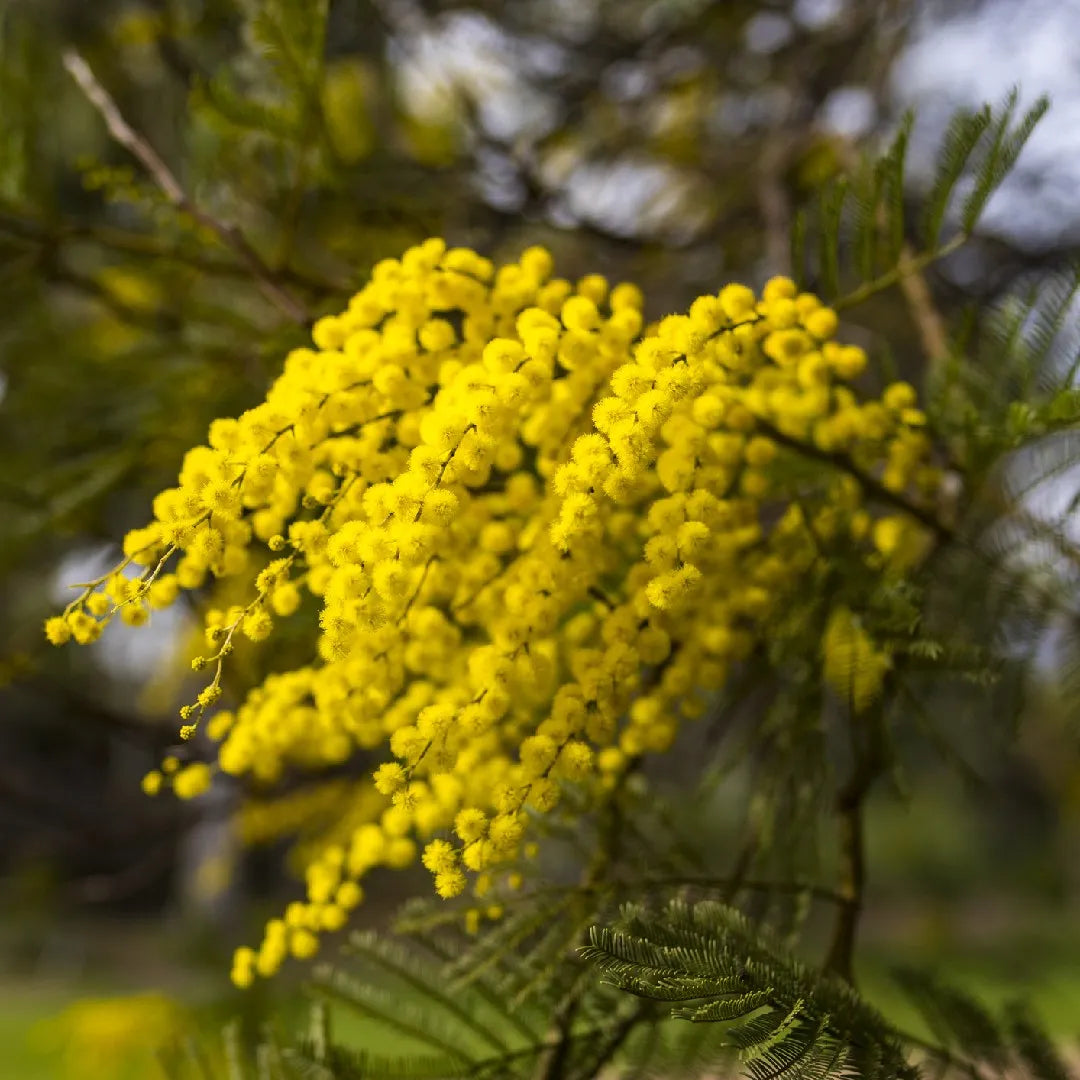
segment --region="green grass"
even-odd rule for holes
[[[147,1045],[113,1067],[95,1067],[85,1072],[73,1072],[65,1062],[57,1018],[74,1002],[83,997],[105,998],[130,994],[131,987],[100,985],[62,985],[40,986],[0,983],[0,1078],[15,1080],[156,1080],[163,1075],[154,1060],[155,1047]],[[372,1053],[390,1055],[402,1049],[402,1038],[368,1019],[335,1011],[333,1015],[334,1036],[348,1046],[366,1049]],[[222,1028],[237,1015],[238,996],[230,995],[220,1002],[196,1002],[190,1010],[202,1045],[212,1047],[219,1045]],[[306,1026],[308,1003],[298,992],[289,992],[265,1002],[266,1014],[273,1017],[276,1029],[284,1039],[300,1034]]]
[[[44,1019],[55,1014],[60,1004],[54,994],[20,991],[13,987],[0,990],[0,1074],[27,1080],[54,1080],[61,1075],[59,1056],[47,1046],[42,1046],[34,1036],[36,1026]]]

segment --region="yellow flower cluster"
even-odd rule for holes
[[[835,341],[837,315],[784,277],[772,279],[760,295],[735,283],[646,328],[639,289],[591,274],[574,283],[553,276],[550,254],[537,247],[498,269],[478,254],[430,240],[379,266],[345,311],[315,324],[314,347],[293,350],[263,403],[234,420],[215,420],[206,445],[188,452],[177,485],[154,500],[155,522],[125,538],[126,564],[91,586],[45,629],[53,642],[92,640],[116,613],[131,623],[209,578],[246,574],[254,581],[249,604],[209,612],[205,634],[212,653],[192,665],[213,675],[195,703],[182,709],[187,737],[207,712],[206,733],[220,744],[215,769],[270,784],[287,770],[333,767],[360,751],[386,750],[373,778],[379,799],[306,865],[307,898],[270,923],[259,949],[238,949],[232,977],[239,986],[273,973],[289,954],[307,958],[363,897],[359,881],[375,866],[405,867],[420,858],[443,898],[513,886],[530,816],[554,809],[567,782],[601,792],[638,756],[670,747],[682,718],[699,716],[734,664],[768,641],[778,615],[812,572],[837,552],[852,552],[877,574],[904,570],[918,560],[930,537],[905,506],[932,495],[939,478],[911,387],[894,383],[879,399],[861,399],[850,385],[867,364],[863,349]],[[216,712],[223,664],[238,633],[258,642],[305,604],[305,593],[318,605],[317,645],[307,666],[271,675],[234,710]],[[825,659],[826,676],[849,662],[887,668],[887,652],[838,619],[823,643],[845,655]],[[148,785],[196,795],[210,780],[206,765],[154,774]],[[130,563],[145,569],[134,581],[121,573]]]

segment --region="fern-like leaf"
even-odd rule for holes
[[[1035,1080],[1072,1080],[1072,1075],[1051,1040],[1034,1018],[1025,1003],[1015,1002],[1010,1007],[1009,1028],[1016,1054]]]
[[[449,1015],[459,1024],[473,1032],[497,1051],[504,1051],[508,1048],[505,1039],[488,1025],[483,1023],[472,1009],[426,977],[401,944],[383,939],[371,931],[354,933],[350,937],[346,952],[360,957],[369,964],[374,964],[401,981],[413,993]]]
[[[1014,128],[1012,123],[1018,101],[1018,93],[1015,89],[1010,92],[992,129],[989,144],[977,169],[972,190],[964,203],[961,214],[961,227],[967,235],[973,231],[989,199],[1013,168],[1024,146],[1038,123],[1049,108],[1049,100],[1044,96],[1039,98]]]
[[[563,919],[571,897],[555,897],[550,905],[526,904],[509,913],[489,932],[479,937],[448,966],[444,974],[450,987],[460,989],[504,962],[508,956],[520,955],[528,942],[542,937],[554,921]]]
[[[840,291],[840,253],[842,244],[841,233],[844,207],[849,191],[849,185],[846,179],[840,178],[823,192],[821,204],[821,288],[826,297],[836,297]]]
[[[947,128],[938,153],[936,175],[924,205],[921,241],[927,250],[933,250],[939,245],[941,232],[956,186],[963,175],[976,148],[991,125],[993,118],[991,108],[987,105],[976,111],[961,110],[954,114]]]
[[[799,999],[786,1014],[781,1010],[771,1008],[768,1012],[752,1016],[728,1030],[728,1036],[733,1045],[737,1047],[742,1058],[747,1061],[754,1060],[767,1054],[775,1047],[783,1043],[792,1032],[797,1029],[802,1018],[803,1002]]]
[[[900,258],[905,239],[905,167],[907,150],[914,121],[914,113],[907,111],[902,119],[896,136],[877,166],[874,188],[879,191],[885,219],[883,233],[884,237],[883,262],[888,266],[895,265]]]
[[[251,93],[242,93],[233,88],[225,71],[199,85],[193,105],[209,110],[229,125],[262,136],[270,135],[285,141],[298,141],[302,134],[300,120],[295,107],[295,99],[291,98],[282,103],[269,103],[257,100]]]
[[[361,1015],[370,1017],[386,1028],[452,1059],[468,1064],[474,1059],[461,1048],[460,1032],[442,1018],[400,994],[394,994],[383,988],[352,978],[344,971],[319,969],[311,985],[312,992],[327,1003],[336,1003]]]
[[[1008,1050],[1002,1028],[989,1011],[970,995],[941,981],[933,975],[912,969],[900,969],[895,973],[895,977],[936,1035],[944,1044],[975,1060],[985,1061],[999,1068],[1008,1060]]]
[[[925,202],[920,229],[909,228],[905,203],[907,150],[913,123],[912,114],[905,114],[891,143],[872,167],[865,163],[825,185],[818,196],[813,259],[817,289],[838,307],[849,307],[896,283],[904,274],[926,266],[950,252],[971,236],[990,198],[1010,173],[1030,135],[1049,106],[1042,97],[1017,121],[1015,93],[997,110],[986,107],[976,112],[959,111],[948,125],[938,155],[936,174]],[[971,186],[961,206],[956,234],[943,243],[942,230],[961,181],[969,177]],[[797,277],[804,277],[806,224],[801,220],[792,235],[792,261]]]
[[[672,1016],[697,1021],[738,1022],[725,1030],[726,1040],[738,1050],[746,1065],[757,1062],[756,1080],[827,1075],[828,1069],[842,1065],[867,1078],[913,1076],[898,1037],[887,1021],[838,978],[808,968],[768,934],[758,932],[740,912],[710,901],[691,906],[675,901],[657,916],[639,908],[626,908],[618,927],[595,927],[582,953],[608,981],[639,996],[664,1001],[697,1001],[701,1004],[677,1006]]]
[[[732,1020],[748,1015],[758,1009],[767,1006],[771,1001],[772,988],[730,997],[714,999],[704,1005],[673,1009],[672,1016],[677,1019],[685,1019],[694,1022],[712,1022]],[[693,996],[698,997],[704,996],[699,992]]]

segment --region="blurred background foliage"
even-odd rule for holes
[[[789,230],[816,189],[894,129],[904,104],[925,105],[915,136],[940,119],[939,86],[919,76],[964,18],[984,28],[1003,5],[872,0],[425,0],[0,0],[0,607],[0,1054],[22,1054],[16,1075],[114,1075],[84,1042],[121,1062],[129,1035],[175,1023],[179,1006],[136,995],[128,1011],[92,1000],[58,1011],[79,994],[140,994],[152,987],[202,1008],[222,993],[225,949],[291,890],[282,849],[272,842],[241,855],[239,839],[258,830],[257,814],[237,822],[237,793],[222,787],[196,805],[146,801],[137,779],[176,743],[174,704],[192,620],[180,614],[137,636],[111,627],[102,650],[48,652],[39,629],[67,583],[94,575],[216,416],[236,414],[255,402],[312,319],[339,307],[378,261],[431,234],[500,257],[543,242],[567,277],[595,271],[641,284],[656,317],[729,280],[761,281],[790,267]],[[1031,985],[1062,1035],[1080,1031],[1080,936],[1076,924],[1080,775],[1060,722],[1075,706],[1049,637],[1042,682],[1027,699],[1032,721],[1012,753],[986,736],[973,716],[949,754],[965,765],[953,769],[911,756],[908,802],[889,792],[873,805],[868,980],[887,949],[951,959],[993,988]],[[851,313],[847,333],[917,382],[945,322],[966,313],[973,326],[1013,291],[1044,288],[1076,254],[1076,199],[1057,230],[996,202],[989,232],[929,276],[933,304],[893,292]],[[183,188],[174,199],[115,141],[63,63],[75,49]],[[728,808],[717,806],[694,823],[701,843],[726,844]],[[1038,161],[1008,196],[1021,208],[1041,191]],[[295,810],[299,821],[337,813],[330,787],[321,808]],[[695,747],[657,776],[676,785]],[[253,656],[235,678],[258,679]],[[954,48],[957,69],[980,60]],[[736,803],[751,796],[736,784],[725,790]],[[950,710],[947,696],[923,707]]]

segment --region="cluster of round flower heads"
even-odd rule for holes
[[[525,850],[529,818],[556,808],[566,782],[601,792],[639,755],[668,749],[683,718],[699,716],[734,665],[767,640],[780,613],[814,568],[842,548],[879,573],[902,571],[920,558],[929,534],[902,506],[929,498],[939,480],[912,389],[895,383],[878,399],[861,399],[849,385],[867,363],[861,348],[836,343],[837,315],[784,277],[768,281],[760,297],[737,283],[645,328],[640,290],[592,274],[574,283],[553,276],[550,254],[536,247],[504,267],[434,238],[379,266],[345,311],[315,324],[314,347],[293,350],[263,403],[236,418],[214,421],[207,443],[186,455],[177,486],[156,497],[153,523],[126,536],[123,565],[88,588],[45,628],[52,642],[91,641],[116,614],[132,624],[213,576],[248,575],[250,603],[210,612],[206,624],[208,684],[183,714],[185,738],[201,723],[219,745],[216,762],[154,771],[145,784],[191,797],[207,787],[214,769],[269,785],[287,770],[333,767],[361,750],[385,755],[347,832],[310,854],[306,898],[269,924],[259,949],[238,949],[232,978],[240,985],[274,972],[288,954],[307,958],[362,898],[361,880],[371,868],[423,862],[443,898],[471,889],[491,914]],[[306,593],[318,598],[318,625],[308,665],[272,675],[233,710],[219,710],[222,669],[238,634],[259,642],[302,607]],[[872,699],[890,661],[846,607],[829,622],[825,678],[859,669],[855,708]]]

